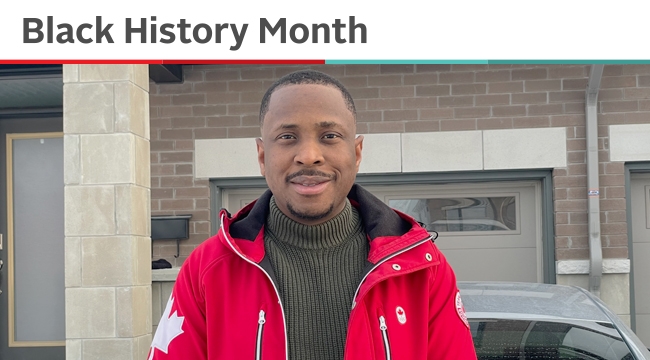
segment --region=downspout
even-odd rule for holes
[[[598,145],[598,127],[597,114],[598,96],[604,65],[598,65],[591,65],[588,84],[586,91],[585,111],[586,115],[586,137],[587,155],[586,159],[587,163],[588,213],[589,242],[590,258],[589,281],[589,291],[600,298],[600,289],[602,274],[602,252],[600,214],[599,199],[599,168]]]

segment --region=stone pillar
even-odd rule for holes
[[[66,359],[125,360],[145,359],[150,345],[152,324],[151,311],[150,169],[148,71],[148,65],[63,65],[64,90],[65,224],[65,279]]]

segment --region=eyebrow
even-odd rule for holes
[[[330,121],[321,121],[314,125],[318,128],[333,128],[339,126],[336,122]],[[286,123],[279,125],[279,129],[283,130],[287,130],[296,129],[299,127],[297,124]]]

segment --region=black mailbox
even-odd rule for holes
[[[171,216],[166,215],[162,216],[151,216],[151,240],[176,240],[177,248],[177,253],[174,257],[178,257],[180,253],[180,240],[189,239],[189,221],[192,215],[179,215]]]

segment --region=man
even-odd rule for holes
[[[257,139],[258,161],[270,190],[233,216],[222,210],[220,232],[199,246],[184,263],[152,344],[149,359],[161,360],[268,359],[351,359],[476,359],[471,336],[451,267],[433,243],[431,235],[409,216],[393,211],[368,192],[354,184],[361,160],[363,136],[356,136],[356,113],[352,97],[338,81],[320,72],[300,71],[281,78],[265,93],[260,110],[261,138]]]

